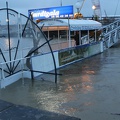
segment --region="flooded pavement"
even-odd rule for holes
[[[40,109],[49,111],[63,114],[76,117],[81,118],[81,120],[120,120],[120,106],[119,108],[120,102],[120,48],[120,44],[110,49],[109,49],[103,53],[89,58],[79,62],[73,64],[63,68],[59,70],[59,73],[62,73],[63,75],[59,77],[59,83],[56,85],[55,83],[37,80],[35,80],[33,84],[30,79],[21,80],[5,88],[0,90],[0,99],[3,100],[16,104],[29,106]]]

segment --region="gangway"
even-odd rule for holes
[[[109,48],[115,44],[120,40],[120,20],[118,20],[108,25],[104,26],[100,29],[97,31],[96,30],[96,34],[99,30],[101,32],[100,36],[97,38],[97,36],[93,36],[97,39],[91,38],[90,39],[88,35],[87,35],[83,37],[82,38],[81,40],[83,44],[93,41],[92,42],[98,41],[102,41],[103,43],[103,51]]]
[[[102,28],[102,32],[101,37],[104,37],[102,38],[104,45],[103,44],[104,49],[105,49],[109,48],[115,44],[120,40],[120,20],[118,20]]]

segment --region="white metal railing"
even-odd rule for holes
[[[102,34],[105,34],[119,27],[117,26],[120,26],[120,20],[118,20],[108,25],[104,26],[103,26],[101,30],[102,30]]]
[[[19,64],[20,69],[19,67],[20,71],[24,72],[23,71],[25,68],[25,62],[28,57],[24,58],[22,58],[10,61],[5,62],[1,62],[0,65],[0,69],[1,67],[0,72],[0,80],[5,78],[6,76],[5,71],[7,67],[6,68],[6,64],[8,64],[12,63],[13,64],[15,62],[20,62],[20,66]],[[17,70],[16,69],[16,71],[17,71]],[[11,74],[12,76],[12,73]],[[14,74],[14,73],[13,72],[13,74]]]
[[[88,35],[86,35],[82,37],[81,40],[81,45],[88,44],[90,41],[90,39]]]
[[[100,29],[97,31],[101,31],[101,32],[100,36],[96,39],[95,35],[94,38],[90,38],[90,36],[86,35],[81,38],[81,45],[82,45],[90,43],[97,41],[98,41],[102,40],[104,44],[104,47],[105,49],[110,47],[117,42],[120,38],[120,20],[118,20],[106,26],[104,26]]]
[[[104,44],[103,43],[104,47],[103,45],[104,49],[105,49],[110,47],[116,43],[120,38],[120,20],[118,20],[114,22],[109,25],[105,26],[101,29],[102,31],[102,32],[101,36]]]
[[[0,80],[5,78],[6,74],[5,76],[6,73],[4,72],[7,68],[6,64],[10,65],[10,63],[13,64],[13,62],[17,62],[20,61],[20,63],[22,62],[22,64],[20,64],[20,65],[21,68],[19,69],[23,70],[23,68],[25,68],[24,64],[25,66],[25,61],[23,60],[25,60],[29,57],[25,57],[32,48],[33,47],[26,47],[25,49],[24,47],[21,51],[19,48],[18,53],[19,54],[18,56],[15,61],[13,57],[10,62],[8,57],[7,59],[8,54],[9,56],[9,51],[4,50],[3,52],[4,56],[5,57],[7,61],[5,63],[4,58],[3,60],[1,53],[0,55],[0,59],[1,57],[0,62]],[[64,41],[60,42],[52,43],[51,46],[53,51],[67,48],[69,47],[69,41]],[[50,52],[50,47],[49,49],[48,45],[44,45],[44,47],[42,47],[42,48],[38,50],[39,54],[43,53],[42,54],[49,52]],[[75,41],[73,40],[71,40],[71,44],[72,46],[70,47],[74,47],[75,45]],[[16,53],[15,52],[15,48],[13,51],[12,49],[12,54]]]

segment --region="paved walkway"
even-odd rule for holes
[[[29,107],[18,105],[17,105],[10,103],[0,100],[0,120],[81,120],[81,119],[73,117],[63,115],[59,114],[46,111],[36,109]]]

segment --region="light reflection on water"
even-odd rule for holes
[[[116,84],[114,89],[114,82],[118,82],[118,86],[120,84],[118,75],[119,77],[120,68],[120,63],[116,62],[120,56],[119,49],[120,48],[111,48],[110,50],[98,55],[85,60],[66,67],[59,70],[59,73],[62,73],[63,75],[59,77],[59,82],[57,85],[53,83],[49,82],[42,81],[36,80],[32,84],[31,80],[25,79],[24,84],[22,84],[22,80],[19,81],[14,84],[9,86],[5,89],[0,90],[0,99],[2,99],[13,103],[30,106],[36,108],[60,113],[65,114],[72,116],[81,117],[81,116],[86,117],[84,115],[84,111],[89,111],[89,112],[98,110],[98,113],[102,111],[103,112],[107,112],[111,109],[104,111],[108,108],[104,109],[103,110],[104,106],[107,106],[110,101],[106,103],[106,100],[113,100],[113,97],[115,97],[114,100],[119,100],[119,98],[116,99],[117,95],[116,97],[114,93],[115,88],[116,90]],[[114,75],[112,74],[113,72],[110,68],[111,63],[112,61],[112,68],[117,66],[119,69],[114,69]],[[116,81],[113,80],[114,77]],[[102,105],[103,103],[103,108],[101,107]],[[114,95],[114,96],[111,96],[111,94]],[[99,106],[99,108],[96,107]]]
[[[65,79],[62,75],[60,79],[61,79],[61,83],[60,81],[56,86],[54,83],[42,81],[35,81],[33,85],[30,80],[25,80],[23,85],[20,81],[19,81],[12,85],[7,87],[6,89],[2,89],[0,92],[0,97],[1,99],[9,101],[13,103],[25,105],[30,106],[37,108],[46,110],[60,113],[65,114],[73,115],[74,113],[74,112],[78,111],[79,107],[81,106],[80,103],[76,103],[78,104],[76,105],[75,101],[82,99],[78,96],[82,93],[86,94],[91,91],[92,91],[92,86],[91,82],[93,82],[87,78],[89,77],[83,77],[80,81],[80,79],[79,75],[75,76],[71,76],[71,77],[66,79],[66,75],[65,74]],[[90,105],[89,103],[85,103],[84,106],[86,105]],[[14,98],[12,97],[10,96],[14,96]],[[71,105],[74,104],[74,106]]]

